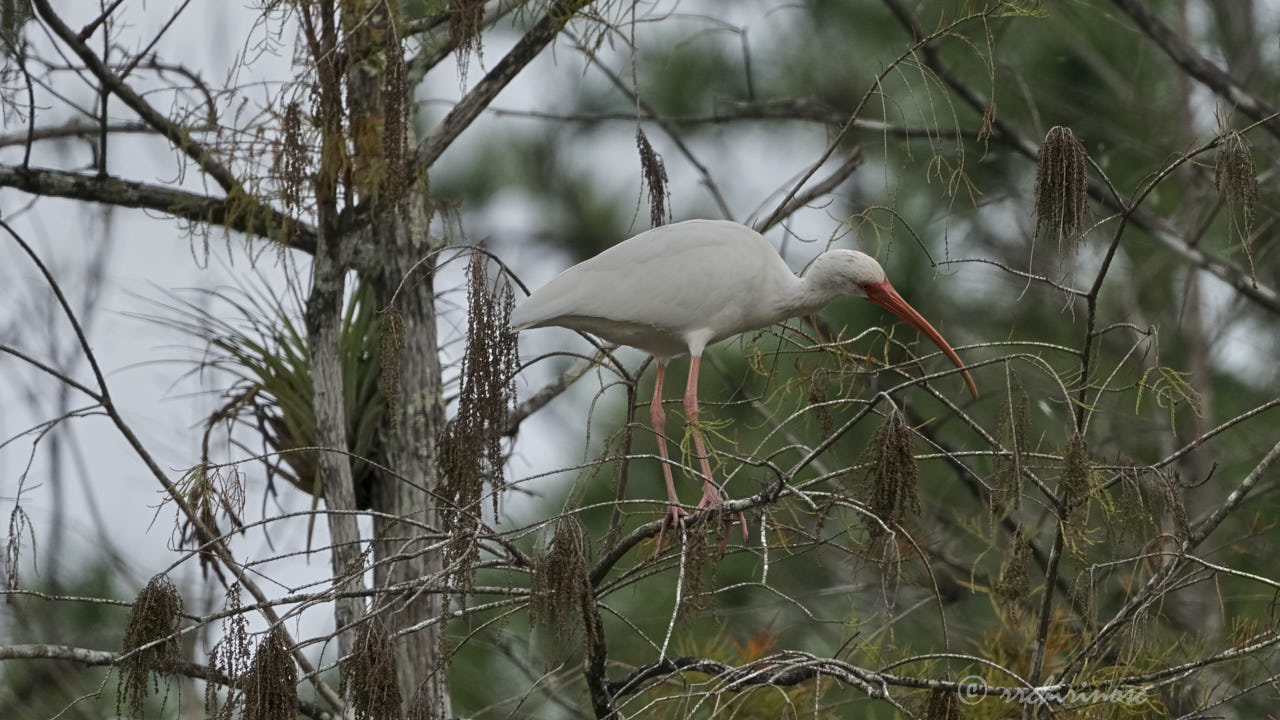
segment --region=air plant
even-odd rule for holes
[[[280,478],[319,501],[324,489],[317,483],[316,430],[308,346],[302,316],[302,300],[295,295],[280,295],[265,287],[197,290],[216,303],[199,303],[181,294],[169,293],[168,313],[144,318],[184,332],[204,344],[204,354],[192,374],[217,370],[216,381],[230,380],[217,391],[223,402],[206,420],[201,463],[210,464],[210,437],[217,427],[227,428],[233,445],[264,460],[269,488],[274,492],[273,478]],[[379,430],[387,407],[381,386],[382,361],[381,323],[371,287],[358,285],[347,301],[342,324],[341,348],[348,449],[357,458],[376,458],[380,452]],[[352,467],[358,506],[367,508],[375,471],[372,465],[353,460]],[[232,431],[239,427],[251,429],[262,444],[256,451]],[[232,320],[218,311],[229,306]]]

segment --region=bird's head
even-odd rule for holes
[[[878,261],[863,252],[840,249],[825,252],[818,256],[805,274],[805,280],[813,287],[818,288],[832,295],[851,296],[867,298],[869,288],[888,279]]]
[[[862,252],[838,249],[825,252],[818,256],[805,274],[805,281],[812,287],[832,297],[839,295],[849,295],[862,298],[879,305],[914,327],[932,340],[947,357],[958,367],[963,368],[964,364],[940,333],[899,295],[890,283],[884,270],[874,258]],[[967,370],[961,370],[972,396],[979,397],[976,385]]]

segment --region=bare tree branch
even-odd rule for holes
[[[559,0],[550,6],[544,15],[486,75],[446,116],[437,127],[415,150],[412,163],[415,169],[420,170],[431,167],[435,161],[482,112],[496,97],[555,37],[572,16],[593,0]]]
[[[150,125],[167,138],[174,146],[196,162],[199,167],[219,184],[229,194],[238,184],[227,167],[218,161],[204,145],[191,138],[191,130],[173,122],[161,114],[128,85],[118,78],[88,46],[52,9],[47,0],[32,0],[39,15],[49,26],[81,59],[92,74]]]
[[[1242,87],[1236,79],[1199,54],[1158,17],[1149,4],[1134,0],[1112,0],[1113,4],[1130,17],[1142,32],[1147,35],[1182,69],[1256,122],[1260,122],[1273,135],[1280,138],[1280,121],[1274,109]]]
[[[218,225],[250,235],[286,241],[289,246],[311,254],[315,249],[315,230],[307,224],[289,217],[246,196],[236,200],[206,196],[177,189],[109,176],[90,175],[55,169],[25,169],[19,166],[0,165],[0,186],[12,187],[37,196],[76,199],[122,207],[152,210],[193,222]]]
[[[124,653],[53,644],[19,644],[0,647],[0,661],[11,660],[54,660],[72,662],[88,666],[117,666]],[[183,676],[229,687],[236,687],[236,682],[218,669],[195,663],[185,663],[175,670]],[[299,698],[297,707],[303,714],[316,720],[333,720],[336,715],[309,701]]]
[[[1280,293],[1263,283],[1254,281],[1250,274],[1232,264],[1209,256],[1195,246],[1185,241],[1181,235],[1151,213],[1139,209],[1128,212],[1129,222],[1148,233],[1182,260],[1219,278],[1240,294],[1273,313],[1280,314]],[[989,103],[944,63],[934,47],[924,44],[921,50],[929,67],[963,100],[981,114],[989,110]],[[1005,143],[1023,157],[1035,162],[1039,152],[1039,145],[1023,136],[1003,120],[995,116],[992,120],[992,137]],[[882,0],[913,37],[922,37],[924,33],[908,10],[897,0]],[[1127,210],[1105,186],[1091,181],[1088,190],[1090,197],[1115,212],[1122,213]]]

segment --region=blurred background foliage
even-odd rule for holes
[[[896,67],[859,118],[896,128],[856,127],[842,140],[833,163],[860,146],[866,162],[830,196],[794,218],[792,238],[770,232],[796,270],[827,240],[876,254],[899,290],[959,347],[1008,341],[1045,343],[1039,347],[977,347],[959,351],[970,363],[1023,351],[1046,362],[1076,397],[1080,356],[1048,347],[1081,348],[1086,328],[1085,305],[1060,291],[967,258],[982,258],[1088,291],[1119,220],[1092,199],[1081,240],[1037,236],[1032,211],[1036,164],[1001,130],[983,134],[984,115],[946,85],[918,52]],[[1220,503],[1274,442],[1274,418],[1263,417],[1224,433],[1165,468],[1167,476],[1119,477],[1119,466],[1155,463],[1209,429],[1276,396],[1275,315],[1189,264],[1139,227],[1128,226],[1099,298],[1093,384],[1110,375],[1107,391],[1090,404],[1087,444],[1091,498],[1068,541],[1058,583],[1077,589],[1055,597],[1045,665],[1050,674],[1149,572],[1151,559],[1116,572],[1098,565],[1158,549],[1177,536],[1178,505],[1194,522]],[[929,559],[929,570],[909,552],[897,568],[867,544],[867,522],[838,510],[823,518],[788,501],[769,512],[770,583],[807,607],[746,585],[760,579],[759,516],[751,518],[753,551],[707,561],[703,592],[727,587],[675,624],[674,654],[703,655],[738,664],[763,647],[836,654],[871,666],[945,647],[1028,671],[1044,581],[1043,567],[1031,562],[1027,588],[1010,602],[990,594],[1012,559],[1014,544],[972,482],[996,485],[1000,469],[991,457],[940,458],[941,449],[986,451],[991,447],[935,399],[917,389],[895,394],[915,427],[922,512],[907,525]],[[638,29],[639,93],[723,184],[736,220],[759,219],[779,201],[741,188],[787,188],[791,174],[813,160],[878,74],[909,46],[912,38],[884,3],[805,2],[767,9],[743,26],[705,6]],[[995,104],[994,120],[1034,144],[1054,125],[1071,128],[1090,156],[1089,180],[1107,180],[1127,199],[1178,156],[1247,120],[1184,73],[1109,2],[1022,3],[960,27],[933,47],[961,84]],[[463,161],[432,175],[432,190],[481,227],[513,199],[537,212],[528,238],[494,233],[498,249],[535,242],[565,267],[647,227],[633,145],[636,103],[595,68],[585,68],[575,94],[560,94],[542,118],[500,115],[482,162]],[[728,453],[769,455],[789,442],[777,434],[755,453],[776,420],[820,401],[869,396],[885,385],[857,374],[863,356],[899,360],[905,356],[875,333],[840,350],[794,352],[794,334],[814,332],[798,320],[786,330],[719,344],[701,386],[710,417],[731,423],[715,444]],[[1182,590],[1142,625],[1117,662],[1137,668],[1175,662],[1188,647],[1221,648],[1274,621],[1271,591],[1226,576]],[[1029,361],[975,369],[983,398],[969,403],[954,376],[934,385],[994,435],[1009,407],[1023,404],[1032,466],[1050,487],[1057,487],[1075,410],[1053,378]],[[1277,8],[1261,2],[1231,4],[1178,1],[1151,4],[1182,37],[1260,97],[1275,97]],[[1211,151],[1173,171],[1142,206],[1192,246],[1243,269],[1249,266],[1215,182]],[[1239,570],[1269,572],[1277,498],[1271,484],[1230,519],[1210,543],[1218,557]],[[672,610],[675,566],[664,573],[608,590],[604,603],[651,638],[663,638]],[[1274,286],[1274,137],[1256,129],[1246,135],[1262,189],[1252,241],[1259,282]],[[674,219],[722,216],[668,133],[647,118],[640,123],[671,172]],[[610,463],[575,476],[568,501],[597,542],[606,537],[617,466]],[[494,638],[461,653],[454,687],[463,702],[483,706],[484,689],[462,679],[505,664]],[[826,332],[845,338],[889,320],[869,303],[837,302],[820,317]],[[1044,558],[1053,542],[1055,523],[1033,486],[1013,518]],[[661,486],[658,464],[644,459],[628,463],[627,497],[656,500],[653,509],[629,512],[631,524],[654,519]],[[881,421],[863,420],[822,457],[829,469],[857,467]],[[607,419],[596,409],[597,452],[617,453],[627,411],[624,392],[610,392]],[[655,649],[607,614],[611,658],[623,663],[651,661]],[[926,32],[979,8],[980,3],[902,3]],[[837,404],[786,424],[809,441],[859,409]],[[1204,687],[1169,691],[1147,708],[1095,708],[1088,712],[1177,713],[1199,699]],[[636,391],[634,453],[654,453],[644,405],[652,390],[650,371]],[[734,708],[745,717],[778,717],[774,691],[757,691]],[[770,474],[747,466],[726,487],[735,498],[758,492]],[[824,709],[836,718],[859,693],[820,682]],[[621,26],[617,52],[597,59],[621,78],[630,76]],[[580,458],[581,437],[569,437],[561,448],[566,465]],[[856,700],[863,717],[893,717],[889,707]],[[1265,690],[1238,704],[1245,716],[1269,704]],[[557,664],[536,644],[528,662],[546,669]],[[941,637],[935,594],[944,600],[948,634]],[[681,718],[691,707],[670,702],[660,713]],[[526,355],[549,346],[526,332]],[[849,487],[865,489],[865,470],[854,469]],[[785,164],[771,148],[798,148]],[[990,704],[975,717],[1013,711]],[[670,377],[683,378],[684,360],[675,361]],[[964,675],[955,662],[934,672]],[[894,341],[916,343],[898,327]],[[552,493],[548,514],[563,507]]]

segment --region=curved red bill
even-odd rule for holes
[[[970,391],[974,398],[978,398],[978,391],[973,380],[960,358],[938,331],[901,297],[886,278],[882,282],[865,286],[867,300],[879,305],[910,324],[932,340],[940,349],[961,371]]]

